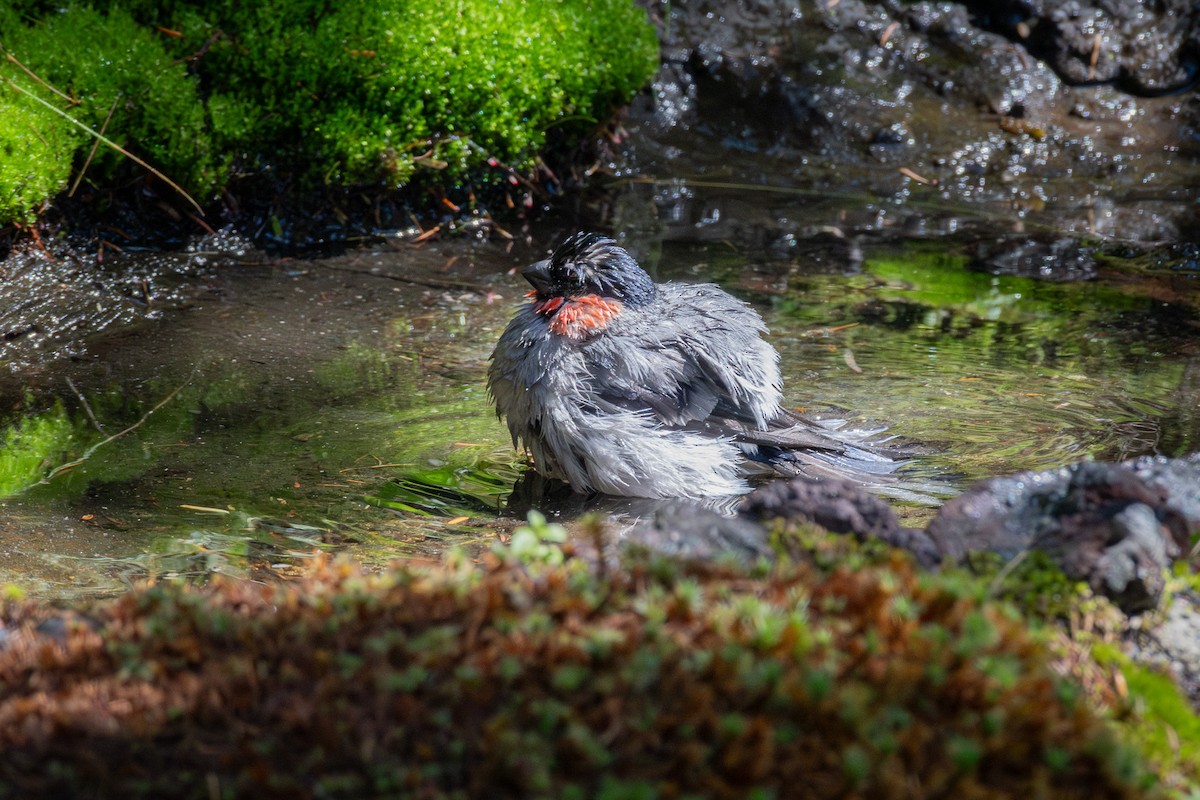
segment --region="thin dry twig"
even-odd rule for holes
[[[924,185],[934,185],[935,182],[917,173],[913,170],[907,167],[900,167],[898,171],[907,177]]]
[[[425,231],[418,236],[411,240],[410,244],[416,244],[424,242],[440,232],[442,225],[439,223],[432,228]]]
[[[67,197],[73,197],[87,170],[94,158],[100,144],[100,140],[95,140],[86,160],[80,169],[77,176],[68,193]],[[119,95],[114,98],[112,105],[100,130],[101,135],[105,132],[111,120],[120,99]]]
[[[1005,563],[1001,569],[993,578],[989,585],[988,590],[989,595],[995,596],[999,591],[1003,583],[1007,578],[1029,555],[1029,549],[1023,549]]]
[[[68,375],[65,380],[70,389],[75,393],[89,419],[97,430],[102,434],[108,434],[103,425],[99,422],[86,398]]]
[[[5,55],[6,60],[15,65],[37,82],[48,90],[64,99],[70,106],[78,105],[82,102],[71,97],[59,90],[42,79],[35,73],[27,67],[11,53],[6,52]]]
[[[888,41],[899,26],[899,21],[892,21],[882,34],[879,42],[880,46],[886,45]]]
[[[208,233],[214,235],[216,233],[213,228],[206,223],[206,222],[190,212],[185,212],[189,218],[193,220],[198,226],[202,228]]]
[[[227,515],[231,513],[229,510],[210,507],[187,504],[180,504],[179,508],[189,510],[216,514]]]
[[[149,171],[172,188],[191,204],[202,217],[204,214],[202,207],[181,187],[163,173],[145,161],[101,134],[40,97],[24,88],[6,76],[0,76],[12,88],[19,93],[23,94],[82,129],[97,139]]]

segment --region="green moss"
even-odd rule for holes
[[[65,188],[70,174],[72,157],[81,138],[76,131],[51,112],[38,105],[6,84],[0,83],[0,220],[31,221],[34,210],[48,198]]]
[[[1069,579],[1051,557],[1039,551],[1027,551],[1010,560],[993,553],[979,551],[969,554],[967,564],[969,571],[980,580],[988,595],[1011,602],[1026,618],[1048,622],[1068,623],[1086,615],[1111,630],[1119,630],[1124,624],[1125,615],[1107,600],[1096,595],[1086,583]]]
[[[213,43],[196,67],[209,91],[214,134],[225,148],[257,154],[260,165],[292,170],[327,183],[404,183],[418,170],[445,170],[444,182],[462,180],[493,157],[525,168],[545,145],[547,129],[556,125],[596,125],[646,81],[657,64],[657,40],[642,11],[627,0],[605,0],[599,3],[442,2],[397,3],[368,0],[336,5],[275,1],[250,5],[231,3],[133,3],[129,8],[147,23],[168,26],[183,33],[174,50],[182,55]]]
[[[1200,784],[1200,718],[1171,678],[1135,663],[1111,642],[1128,629],[1128,618],[1109,601],[1094,594],[1086,584],[1068,579],[1048,555],[1032,550],[1013,560],[985,552],[972,553],[966,563],[918,578],[926,589],[977,607],[958,618],[956,631],[940,626],[925,626],[917,633],[938,650],[947,649],[972,662],[989,683],[988,693],[1010,692],[1028,678],[1022,659],[1002,650],[1003,630],[1015,619],[1059,658],[1060,669],[1077,677],[1081,683],[1061,682],[1055,689],[1058,701],[1073,706],[1083,703],[1110,709],[1124,740],[1133,745],[1137,757],[1108,739],[1099,739],[1091,745],[1123,780],[1133,780],[1140,761],[1152,763],[1162,784],[1175,792]],[[830,534],[810,525],[787,526],[777,522],[773,531],[774,547],[792,559],[828,573],[841,569],[876,570],[898,556],[875,544],[858,544],[852,537]],[[876,700],[842,693],[846,717],[876,720],[864,734],[882,749],[894,748],[895,732],[904,728],[902,714],[889,721],[887,709],[875,718],[867,711]],[[984,753],[975,732],[970,735],[952,735],[947,741],[947,756],[960,769],[974,769]],[[1056,775],[1065,775],[1075,766],[1074,755],[1062,746],[1050,745],[1042,753],[1043,762]],[[983,732],[991,737],[1011,723],[1011,709],[999,704],[979,716]],[[928,607],[903,594],[891,606],[891,620],[926,618]],[[954,674],[934,658],[922,667],[922,681],[943,688]],[[832,677],[815,671],[808,676],[807,692],[818,700],[833,692]],[[865,769],[858,751],[851,748],[843,762],[851,777]],[[868,629],[861,640],[863,652],[875,654],[878,638]],[[1173,581],[1190,587],[1193,576],[1182,566]],[[1124,690],[1113,691],[1111,673],[1118,670]],[[838,605],[822,609],[828,614],[844,610],[844,601],[838,597]]]
[[[604,120],[648,79],[657,65],[657,39],[644,11],[628,0],[552,3],[480,0],[459,3],[362,0],[334,5],[286,0],[253,3],[136,0],[50,10],[37,3],[0,4],[4,47],[45,80],[74,99],[55,101],[72,117],[98,131],[113,112],[104,133],[133,150],[205,201],[226,182],[235,157],[241,170],[294,178],[299,185],[402,185],[422,176],[446,187],[481,177],[496,163],[530,170],[553,129],[577,136]],[[0,216],[17,217],[64,185],[73,145],[78,165],[90,140],[50,112],[35,112],[27,98],[0,125],[0,152],[26,167],[0,167]],[[92,172],[108,179],[123,162],[117,153],[102,147]],[[35,83],[14,64],[3,63],[0,75],[29,88]],[[44,153],[31,143],[28,155],[16,137],[33,127],[45,141]]]
[[[4,27],[4,48],[27,68],[71,101],[43,90],[38,94],[55,103],[65,114],[142,157],[206,201],[220,176],[208,137],[205,109],[200,101],[195,80],[187,75],[185,66],[172,59],[150,31],[117,8],[104,14],[85,6],[69,6],[31,26],[12,22]],[[68,140],[78,148],[78,164],[94,140],[67,120],[41,109],[34,132],[40,137],[53,142]],[[107,179],[128,160],[120,153],[102,144],[88,168],[90,174]],[[40,85],[12,63],[0,64],[0,75],[29,91]],[[72,162],[62,144],[55,151],[61,160],[59,172]],[[23,108],[34,109],[34,101],[21,96]]]
[[[1133,662],[1114,645],[1098,643],[1092,648],[1096,663],[1119,670],[1127,690],[1122,726],[1128,731],[1128,737],[1157,769],[1167,783],[1177,787],[1200,786],[1200,717],[1170,677]]]
[[[823,574],[801,565],[754,579],[744,570],[629,556],[607,571],[574,556],[568,542],[560,560],[499,553],[480,569],[408,565],[376,577],[324,562],[298,585],[223,581],[202,590],[159,584],[88,609],[87,624],[68,623],[62,646],[45,646],[42,622],[63,612],[27,604],[4,613],[9,645],[0,650],[0,744],[0,798],[31,784],[66,797],[97,781],[106,796],[193,797],[215,782],[232,795],[297,794],[318,783],[333,797],[358,797],[385,783],[421,797],[776,797],[791,796],[903,798],[918,784],[931,797],[1141,798],[1157,796],[1140,761],[1055,673],[1045,653],[1018,623],[919,577],[903,563]],[[920,611],[912,619],[895,619],[888,610],[898,596]],[[679,603],[674,587],[682,580],[705,614]],[[1019,665],[1002,681],[980,665],[1002,661]],[[800,597],[810,598],[804,618],[790,613]],[[762,619],[784,618],[763,638]],[[943,681],[930,681],[927,666],[937,664]],[[204,741],[202,756],[179,741]],[[603,631],[604,649],[591,647]]]

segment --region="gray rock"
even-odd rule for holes
[[[1183,459],[1145,458],[1119,464],[1082,462],[1058,470],[1023,473],[982,482],[946,504],[927,529],[932,540],[945,557],[959,559],[972,550],[991,550],[1009,558],[1026,549],[1037,549],[1052,555],[1070,578],[1088,581],[1094,590],[1110,598],[1130,614],[1156,606],[1164,586],[1163,571],[1189,547],[1191,537],[1200,527],[1200,458],[1193,456]]]
[[[624,534],[623,543],[640,545],[656,552],[687,559],[710,560],[727,554],[748,561],[772,556],[765,529],[752,520],[723,515],[698,503],[690,501],[667,501],[639,520]]]

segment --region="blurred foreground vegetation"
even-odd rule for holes
[[[788,566],[689,565],[644,554],[606,552],[605,531],[596,528],[591,544],[559,546],[563,532],[537,518],[477,564],[455,554],[439,565],[410,565],[369,576],[346,564],[320,563],[299,583],[267,586],[223,580],[204,589],[168,584],[146,587],[77,613],[10,600],[6,607],[6,647],[0,652],[1,796],[25,796],[32,786],[46,796],[196,797],[235,796],[608,797],[911,797],[914,784],[927,796],[987,798],[1134,798],[1164,796],[1163,783],[1111,723],[1115,708],[1099,708],[1054,661],[1052,646],[960,574],[920,576],[903,557],[837,555],[837,565],[817,559]]]

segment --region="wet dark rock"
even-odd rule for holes
[[[909,551],[923,568],[932,568],[942,563],[942,555],[936,544],[925,530],[901,527],[892,535],[883,539],[891,546]]]
[[[781,517],[793,521],[810,521],[834,533],[851,533],[860,539],[874,537],[883,538],[895,534],[900,525],[892,509],[882,500],[861,490],[856,484],[842,480],[816,481],[804,479],[774,481],[748,495],[737,508],[740,516],[764,522]]]
[[[820,481],[797,478],[790,480],[776,480],[758,489],[746,497],[738,507],[739,516],[766,524],[780,518],[793,522],[811,522],[833,533],[853,534],[859,542],[874,539],[910,551],[924,567],[934,566],[940,561],[940,553],[924,531],[903,528],[889,505],[881,498],[868,492],[856,484],[846,480],[830,480]]]
[[[1136,0],[1101,0],[1095,3],[1084,0],[1005,0],[1001,2],[967,2],[968,6],[984,25],[1022,43],[1036,57],[1047,60],[1066,81],[1076,84],[1113,83],[1132,94],[1153,95],[1183,90],[1194,86],[1200,66],[1200,18],[1192,0],[1165,0],[1150,4]]]
[[[1091,274],[1090,252],[1054,264],[1081,241],[1153,247],[1195,231],[1197,213],[1185,189],[1200,180],[1196,156],[1200,107],[1195,97],[1156,97],[1195,79],[1199,10],[1180,0],[1147,7],[1134,1],[954,3],[844,0],[810,5],[704,2],[660,5],[663,63],[652,92],[634,104],[628,120],[628,148],[619,169],[647,175],[707,177],[724,182],[779,184],[812,190],[775,205],[733,209],[736,192],[725,188],[651,199],[660,209],[649,216],[641,203],[613,225],[632,232],[651,220],[689,238],[746,243],[802,238],[813,231],[796,206],[837,206],[839,226],[846,235],[938,236],[974,225],[995,229],[996,218],[1011,220],[1014,235],[1044,230],[1046,251],[1016,253],[996,271],[1073,278]]]
[[[688,559],[707,560],[730,555],[749,561],[772,555],[765,529],[754,520],[723,515],[697,503],[685,501],[671,501],[661,505],[650,514],[638,521],[624,536],[624,543],[639,545],[663,554]]]
[[[1195,453],[1185,458],[1175,459],[1158,456],[1146,456],[1128,461],[1124,464],[1134,471],[1143,482],[1163,493],[1165,508],[1175,521],[1172,529],[1176,539],[1182,546],[1186,546],[1190,537],[1200,532],[1200,453]]]
[[[947,503],[926,531],[903,528],[887,502],[849,481],[797,479],[772,481],[742,499],[733,518],[691,502],[668,502],[647,515],[626,534],[626,539],[665,554],[707,560],[727,553],[749,560],[772,555],[766,531],[781,519],[790,524],[812,523],[833,533],[853,535],[858,541],[878,540],[909,551],[923,567],[933,567],[945,560],[954,562],[974,551],[991,551],[1009,559],[1034,548],[1051,556],[1070,579],[1081,580],[1131,614],[1157,607],[1165,584],[1164,570],[1186,553],[1193,537],[1200,533],[1200,453],[1183,459],[1145,457],[1121,463],[1082,462],[1057,470],[1024,473],[987,480]]]
[[[1184,459],[1147,457],[1118,464],[1083,462],[1057,470],[1026,473],[984,481],[946,504],[926,531],[903,528],[886,501],[847,481],[774,480],[741,500],[733,519],[694,503],[672,502],[656,508],[626,534],[626,540],[671,555],[707,560],[728,553],[747,559],[771,556],[765,528],[781,518],[789,523],[812,523],[834,533],[851,534],[860,542],[874,539],[909,551],[924,567],[961,559],[971,551],[991,551],[1009,559],[1030,548],[1045,552],[1057,562],[1069,578],[1085,581],[1130,614],[1156,607],[1165,585],[1164,570],[1185,552],[1193,536],[1200,532],[1200,454]]]
[[[1148,269],[1166,270],[1186,274],[1192,273],[1200,274],[1200,243],[1194,242],[1173,242],[1148,254]]]
[[[1119,464],[1081,462],[1058,470],[1024,473],[984,481],[946,504],[927,531],[945,557],[957,560],[972,550],[989,550],[1011,558],[1024,550],[1036,548],[1053,556],[1070,578],[1082,580],[1132,614],[1156,606],[1164,586],[1163,571],[1189,547],[1190,536],[1200,528],[1200,455],[1182,459],[1145,458]]]
[[[885,501],[848,480],[775,479],[745,497],[736,508],[736,516],[727,516],[695,502],[676,501],[660,502],[653,511],[645,515],[624,534],[624,543],[643,546],[666,555],[702,560],[731,555],[743,560],[775,556],[769,545],[768,528],[779,519],[791,524],[814,524],[832,533],[853,535],[859,542],[874,539],[910,551],[923,567],[933,567],[941,558],[932,541],[924,531],[901,527],[895,514]]]
[[[1075,237],[1058,237],[1048,241],[1021,236],[1006,238],[991,242],[982,242],[977,245],[973,267],[989,273],[1063,281],[1087,280],[1096,277],[1097,271],[1094,246],[1088,246]]]

